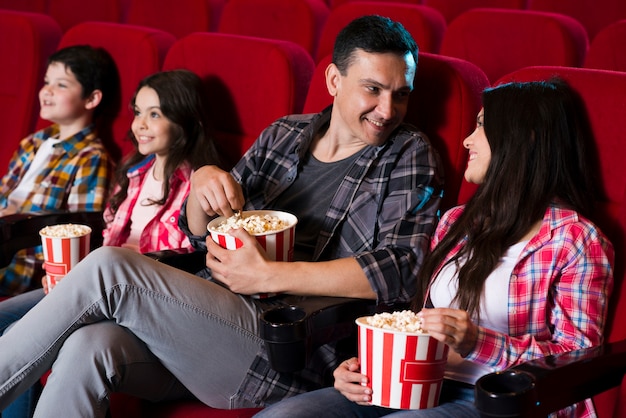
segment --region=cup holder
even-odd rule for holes
[[[508,371],[498,372],[489,374],[482,377],[476,382],[476,397],[475,404],[482,417],[487,418],[510,418],[526,416],[532,416],[532,410],[536,403],[535,384],[533,377],[529,374],[521,371],[510,370]]]
[[[260,330],[261,336],[265,341],[269,361],[273,369],[279,372],[294,372],[303,369],[306,363],[307,353],[306,312],[299,308],[292,306],[271,309],[262,313],[260,320]]]

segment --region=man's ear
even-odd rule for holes
[[[89,96],[85,104],[85,108],[89,110],[93,110],[94,109],[101,103],[102,97],[102,91],[98,89],[95,89]]]
[[[340,81],[340,77],[341,75],[338,68],[334,63],[330,63],[326,69],[325,74],[326,83],[327,89],[330,95],[334,97],[336,96],[339,87]]]

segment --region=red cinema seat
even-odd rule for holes
[[[598,32],[610,24],[619,20],[626,19],[626,2],[623,0],[604,0],[600,1],[594,0],[528,0],[528,9],[558,13],[572,17],[579,21],[587,30],[589,38],[593,39]]]
[[[326,4],[319,0],[228,0],[223,8],[217,32],[291,41],[303,47],[313,57],[317,49],[318,41],[324,24],[329,14],[329,10]]]
[[[584,27],[574,19],[564,15],[524,10],[498,9],[474,9],[462,14],[449,24],[442,43],[441,54],[460,58],[474,63],[484,70],[491,82],[513,71],[527,66],[548,65],[579,67],[583,65],[589,42]]]
[[[463,175],[467,162],[467,150],[463,147],[462,142],[468,134],[472,132],[476,124],[476,117],[481,108],[480,93],[490,85],[485,75],[476,65],[462,60],[428,53],[418,53],[418,69],[410,99],[409,106],[405,121],[414,125],[424,132],[441,156],[445,175],[445,192],[441,209],[447,209],[455,204]],[[305,113],[318,112],[332,103],[332,97],[328,94],[325,83],[324,71],[332,59],[329,55],[318,63],[309,91],[304,109]]]
[[[340,6],[344,4],[356,1],[364,1],[362,0],[328,0],[328,3],[331,8],[335,8]],[[424,2],[421,0],[393,0],[393,3],[397,3],[416,4],[420,4]]]
[[[37,13],[47,13],[47,0],[0,0],[0,9],[30,12]]]
[[[0,150],[0,170],[4,176],[10,159],[16,150],[21,139],[34,131],[39,111],[39,103],[38,92],[42,85],[48,58],[56,49],[62,34],[60,27],[52,18],[46,15],[19,11],[0,10],[0,55],[7,60],[0,68],[0,124],[3,128],[3,141]]]
[[[626,45],[626,19],[625,19],[609,25],[599,32],[593,39],[590,45],[584,66],[587,68],[593,68],[626,72],[626,55],[623,50]]]
[[[194,32],[203,32],[210,31],[214,12],[218,14],[218,10],[213,8],[211,2],[207,0],[179,0],[175,1],[165,0],[130,0],[129,7],[126,19],[126,23],[137,25],[151,27],[173,34],[177,39]]]
[[[122,13],[120,0],[90,0],[86,2],[82,0],[48,0],[48,6],[47,13],[55,19],[60,24],[61,28],[64,32],[77,24],[88,21],[115,22],[120,22]]]
[[[375,14],[384,16],[401,23],[413,37],[420,50],[426,52],[438,53],[440,48],[446,27],[445,19],[438,11],[432,8],[415,4],[394,3],[379,1],[374,2],[366,1],[352,1],[332,9],[322,32],[316,58],[316,62],[332,53],[335,39],[338,33],[349,23],[356,18],[361,16]]]
[[[469,10],[477,8],[489,8],[512,9],[516,9],[520,10],[525,9],[526,4],[526,0],[423,0],[422,4],[435,8],[442,13],[448,23],[452,22],[456,17]]]
[[[292,42],[277,40],[216,33],[195,33],[177,41],[168,53],[163,66],[165,70],[179,68],[185,68],[194,72],[203,78],[206,84],[206,93],[210,99],[212,121],[218,146],[228,164],[234,164],[244,154],[260,133],[276,119],[285,115],[301,112],[314,66],[313,60],[305,49]]]
[[[64,34],[58,48],[74,45],[85,44],[104,48],[112,57],[116,63],[120,77],[121,89],[121,108],[112,128],[112,133],[115,144],[111,151],[114,157],[119,157],[126,154],[133,149],[132,143],[126,138],[133,118],[133,113],[129,106],[139,81],[144,77],[160,70],[166,53],[175,40],[173,35],[156,29],[118,23],[96,22],[86,22],[74,26]]]

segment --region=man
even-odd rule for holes
[[[181,212],[180,223],[196,246],[208,249],[206,261],[210,281],[159,264],[123,249],[103,248],[94,252],[67,275],[58,287],[0,339],[0,408],[54,364],[53,371],[37,408],[59,416],[104,416],[110,391],[119,391],[154,400],[181,398],[189,392],[208,405],[221,408],[265,405],[321,385],[319,374],[339,361],[330,349],[321,365],[312,365],[301,373],[281,375],[269,368],[257,323],[263,305],[246,295],[257,293],[280,293],[287,303],[292,297],[324,295],[376,299],[381,304],[408,302],[416,289],[415,280],[436,222],[442,183],[437,156],[426,139],[411,127],[402,125],[417,65],[417,46],[401,25],[379,16],[367,16],[353,21],[338,36],[331,66],[326,71],[327,88],[334,97],[334,106],[316,115],[295,115],[278,120],[266,129],[230,174],[212,166],[200,168],[192,177],[192,191]],[[206,222],[217,214],[231,216],[234,209],[275,209],[293,212],[299,219],[296,235],[295,263],[269,261],[254,239],[241,228],[230,233],[243,241],[243,247],[235,251],[225,250],[206,238]],[[54,311],[55,319],[43,323]]]

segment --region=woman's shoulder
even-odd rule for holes
[[[552,204],[547,208],[543,223],[547,223],[553,235],[557,235],[568,236],[568,240],[574,236],[583,237],[584,240],[590,242],[600,242],[604,246],[611,246],[610,241],[600,228],[591,220],[573,209],[565,207],[556,204]]]

